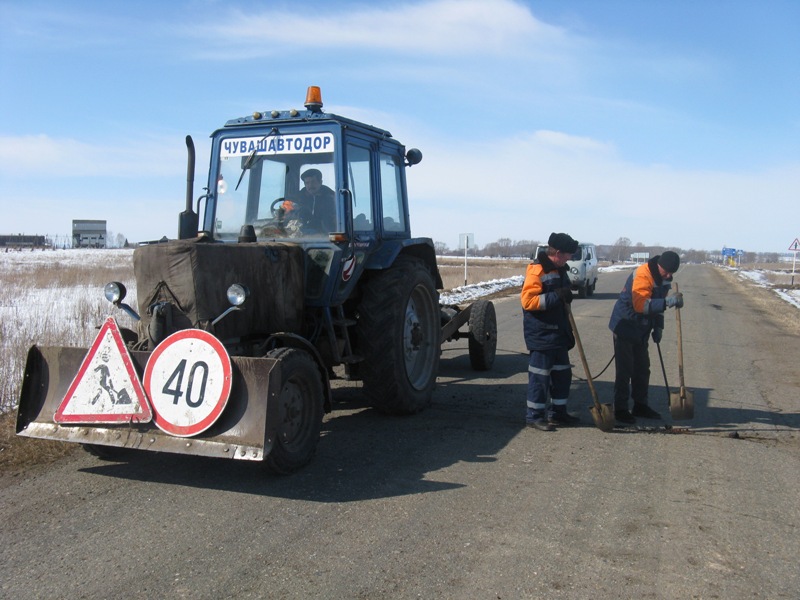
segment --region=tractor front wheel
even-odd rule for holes
[[[267,469],[276,474],[287,474],[295,471],[309,463],[315,453],[319,440],[324,410],[324,392],[323,379],[316,362],[308,352],[297,348],[282,347],[269,352],[266,356],[280,361],[281,388],[277,400],[279,422],[272,448],[265,460]]]

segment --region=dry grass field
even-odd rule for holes
[[[525,274],[529,260],[467,258],[467,283],[472,284],[500,279],[504,279]],[[443,290],[450,290],[464,285],[465,281],[464,257],[438,257],[437,261],[443,282]]]
[[[5,412],[15,405],[27,351],[32,344],[47,345],[85,346],[91,343],[96,329],[112,311],[119,314],[103,297],[103,286],[112,279],[122,281],[129,289],[131,299],[135,301],[135,287],[130,251],[65,250],[53,251],[40,251],[5,252],[0,255],[0,411]]]
[[[800,272],[795,272],[793,279],[792,275],[791,270],[773,270],[776,265],[771,265],[772,269],[768,265],[763,267],[751,269],[743,268],[743,270],[758,270],[763,271],[763,276],[764,280],[774,287],[780,288],[797,287],[800,283]],[[792,278],[794,281],[792,285]]]
[[[76,445],[15,437],[16,406],[20,391],[27,351],[32,344],[49,345],[88,346],[94,337],[96,329],[113,310],[103,295],[103,285],[112,280],[120,280],[128,286],[135,300],[135,288],[130,251],[61,250],[57,251],[26,251],[0,252],[0,471],[14,470],[26,465],[48,462],[75,450]]]

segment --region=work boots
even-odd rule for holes
[[[565,406],[560,406],[554,407],[548,412],[548,422],[556,426],[563,427],[567,427],[574,426],[580,423],[580,419],[568,413]]]
[[[538,420],[530,421],[526,422],[526,427],[536,429],[542,431],[547,431],[547,432],[555,430],[555,426],[547,421],[543,419],[536,419]]]
[[[617,422],[625,424],[636,424],[636,418],[626,409],[616,409],[614,413],[615,419]]]
[[[636,417],[648,419],[661,419],[661,415],[656,411],[651,408],[646,404],[642,404],[634,403],[633,410],[631,411],[633,416]]]
[[[557,426],[564,427],[575,426],[579,424],[580,420],[579,418],[569,414],[565,411],[562,413],[555,413],[549,416],[548,420],[550,424]]]

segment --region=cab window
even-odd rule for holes
[[[370,166],[370,154],[369,149],[350,143],[347,148],[347,166],[348,188],[351,194],[354,227],[354,231],[373,231],[375,226],[372,205],[372,186]]]
[[[402,200],[401,177],[401,165],[396,157],[382,153],[380,162],[383,222],[383,230],[389,232],[396,232],[405,231],[406,227],[404,209]]]

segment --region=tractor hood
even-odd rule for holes
[[[304,252],[300,246],[286,243],[248,243],[232,244],[209,241],[201,238],[174,241],[138,247],[134,252],[134,263],[139,309],[142,319],[139,324],[140,339],[146,339],[154,308],[161,303],[169,307],[166,335],[189,327],[212,331],[211,322],[230,307],[226,293],[229,286],[235,283],[245,285],[252,293],[239,310],[227,316],[213,327],[213,332],[220,340],[255,335],[267,335],[277,332],[301,333],[303,322],[304,274]]]

